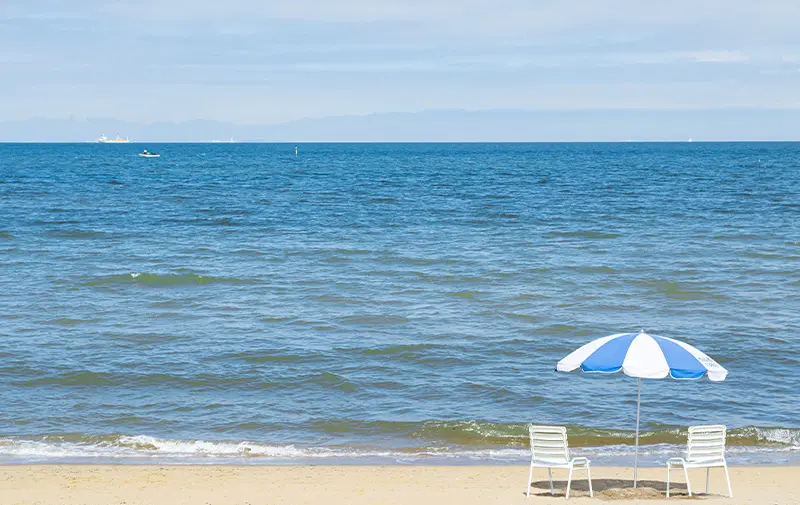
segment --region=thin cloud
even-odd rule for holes
[[[296,0],[291,2],[272,0],[1,0],[0,9],[0,109],[7,118],[95,113],[131,118],[142,114],[135,101],[147,101],[147,114],[159,113],[159,119],[215,118],[236,121],[255,121],[264,116],[281,118],[433,108],[524,108],[553,106],[642,108],[719,107],[780,107],[797,101],[800,1],[680,0],[669,2],[558,0],[342,0]],[[129,96],[125,102],[118,100],[121,88]]]

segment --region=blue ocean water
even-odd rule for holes
[[[730,370],[726,382],[660,380],[643,382],[644,462],[656,464],[675,454],[690,424],[721,423],[729,426],[732,462],[800,462],[799,367],[800,345],[800,143],[647,144],[302,144],[267,144],[57,145],[0,143],[0,461],[330,462],[524,462],[526,455],[526,422],[568,424],[571,444],[600,462],[629,462],[635,418],[636,382],[622,375],[556,374],[554,363],[585,342],[607,334],[641,329],[690,342]],[[158,160],[137,157],[143,147],[163,154]]]

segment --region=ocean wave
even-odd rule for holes
[[[402,423],[397,424],[397,432],[402,433],[411,438],[448,445],[471,446],[526,446],[528,442],[528,424],[516,423],[496,423],[477,421],[440,421],[432,420],[414,424]],[[764,427],[752,426],[728,429],[728,445],[748,447],[767,446],[783,446],[800,450],[800,428]],[[635,431],[600,429],[574,425],[567,428],[571,447],[630,446],[635,444]],[[664,427],[640,432],[639,441],[640,445],[654,445],[663,444],[680,445],[686,443],[688,433],[686,427]]]
[[[465,451],[452,451],[435,448],[386,449],[376,448],[326,447],[300,447],[292,444],[274,445],[244,441],[240,442],[166,439],[143,435],[129,436],[122,435],[107,437],[89,437],[85,440],[59,440],[60,436],[35,439],[0,438],[0,459],[8,462],[109,460],[120,462],[127,460],[147,460],[172,463],[213,462],[223,463],[301,461],[325,459],[357,461],[361,460],[380,459],[394,461],[425,460],[435,457],[450,459],[461,458],[477,459],[482,458],[515,460],[525,456],[525,452],[517,450]]]
[[[52,319],[54,320],[45,321],[46,324],[49,324],[65,326],[71,326],[78,325],[86,323],[92,323],[97,322],[102,320],[98,318],[88,319],[79,319],[69,318],[61,317],[63,318]]]
[[[608,232],[596,231],[554,231],[546,234],[545,238],[573,238],[596,239],[615,239],[621,236],[620,234]]]
[[[262,390],[281,387],[286,387],[290,385],[255,376],[226,377],[222,375],[207,373],[188,376],[169,373],[140,374],[117,372],[81,370],[52,374],[47,374],[41,370],[36,378],[13,382],[14,386],[34,388],[44,386],[85,387],[129,387],[148,386],[191,389],[200,390],[224,390],[232,387],[253,390]]]
[[[334,389],[346,392],[353,392],[358,388],[355,384],[347,380],[346,378],[334,373],[328,372],[322,372],[306,379],[306,382],[327,388]]]
[[[226,354],[219,357],[225,359],[234,359],[256,364],[265,363],[307,363],[324,361],[326,358],[325,354],[319,353],[302,351],[298,352],[285,352],[281,350],[276,350],[272,351],[261,351],[234,353]]]
[[[31,438],[11,437],[0,438],[0,456],[27,458],[127,458],[156,457],[170,459],[192,457],[251,457],[256,456],[276,458],[284,458],[311,457],[315,451],[300,451],[289,445],[283,446],[259,444],[244,442],[219,442],[199,440],[172,440],[143,435],[73,436],[57,436]]]
[[[357,326],[369,326],[392,325],[404,324],[409,322],[409,319],[402,316],[387,314],[366,314],[362,315],[356,315],[346,316],[339,318],[338,322],[344,325]]]
[[[724,301],[730,298],[726,295],[718,292],[711,287],[697,282],[682,282],[668,281],[657,279],[643,279],[632,281],[632,284],[642,286],[650,290],[655,294],[663,296],[667,298],[683,301],[690,301],[707,300]]]
[[[779,445],[788,446],[800,450],[800,428],[784,428],[774,427],[770,428],[752,427],[745,427],[728,431],[728,436],[733,438],[735,445]]]
[[[523,463],[530,455],[528,447],[487,447],[477,448],[428,444],[400,447],[317,446],[290,444],[274,444],[251,441],[171,439],[151,436],[118,434],[98,435],[65,434],[61,435],[1,437],[0,442],[0,461],[13,463],[57,461],[109,461],[120,462],[157,461],[167,463],[246,463],[295,462],[319,460],[375,461],[428,463],[433,462],[480,462]],[[797,461],[800,454],[800,447],[748,447],[736,446],[728,449],[729,459],[740,463]],[[634,453],[630,445],[618,445],[580,447],[575,450],[599,463],[630,463],[621,458],[628,458]],[[679,453],[685,446],[678,444],[661,443],[640,448],[640,457],[651,464],[660,464],[666,458]],[[381,432],[387,429],[386,424],[366,423],[364,427]]]
[[[204,285],[220,283],[225,284],[255,284],[257,280],[229,277],[220,277],[208,276],[191,273],[167,274],[158,274],[134,272],[129,274],[118,274],[101,277],[84,283],[89,286],[118,285],[139,285],[151,287],[171,287],[195,285]]]
[[[475,298],[488,293],[481,291],[477,291],[463,290],[459,291],[448,293],[448,297],[449,296],[469,300],[477,299]]]
[[[53,238],[68,239],[88,239],[107,238],[111,236],[107,233],[102,231],[75,229],[67,229],[63,230],[58,230],[48,231],[46,235]]]
[[[365,348],[357,350],[362,354],[368,356],[389,356],[393,358],[408,359],[414,360],[429,357],[432,351],[447,349],[445,345],[425,343],[423,344],[404,344]]]

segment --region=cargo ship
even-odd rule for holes
[[[98,143],[130,143],[131,141],[127,138],[123,139],[118,134],[115,139],[110,139],[104,135],[101,135],[97,140]]]

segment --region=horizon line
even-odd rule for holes
[[[207,144],[220,145],[243,144],[586,144],[591,143],[618,144],[641,143],[670,143],[681,144],[702,143],[706,144],[719,143],[800,143],[800,138],[796,139],[738,139],[716,140],[675,139],[611,140],[533,140],[525,141],[503,140],[299,140],[295,141],[279,140],[238,140],[233,142],[214,140],[132,140],[121,145],[144,144]],[[82,145],[86,144],[101,145],[106,144],[95,141],[63,141],[41,140],[0,140],[0,144],[59,144]]]

